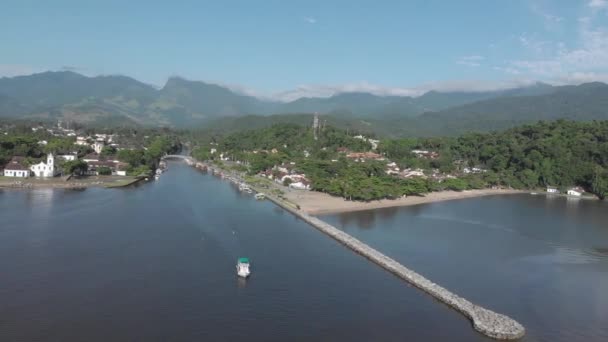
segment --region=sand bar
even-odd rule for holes
[[[339,197],[335,197],[324,193],[313,191],[286,190],[284,187],[285,197],[290,201],[299,205],[302,211],[312,215],[319,215],[346,212],[367,210],[381,208],[401,206],[407,206],[428,203],[485,196],[528,193],[527,191],[507,189],[493,189],[469,190],[460,192],[452,191],[433,192],[422,196],[411,196],[393,200],[382,200],[366,202],[358,201],[349,201]]]

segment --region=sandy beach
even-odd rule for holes
[[[338,197],[334,197],[324,193],[312,191],[299,191],[295,190],[285,191],[284,196],[290,201],[299,205],[301,210],[309,214],[316,215],[366,210],[389,207],[406,206],[428,203],[477,197],[485,196],[526,193],[528,192],[520,190],[498,189],[483,189],[481,190],[471,190],[459,192],[453,191],[434,192],[421,196],[413,196],[392,200],[383,200],[367,202],[352,201],[348,201]]]

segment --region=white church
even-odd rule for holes
[[[57,168],[54,162],[54,157],[52,153],[47,154],[47,159],[46,163],[43,161],[37,164],[31,165],[30,169],[32,173],[35,177],[54,177],[59,173]]]

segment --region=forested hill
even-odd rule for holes
[[[355,117],[341,113],[321,115],[321,119],[334,126],[389,137],[412,136],[416,137],[435,136],[455,136],[469,132],[486,132],[505,129],[542,120],[550,121],[560,119],[580,121],[601,120],[608,120],[608,85],[601,83],[588,83],[578,86],[567,86],[555,88],[553,93],[546,93],[546,89],[539,89],[538,93],[528,92],[510,92],[509,96],[484,100],[435,112],[428,112],[418,116],[408,116],[390,115],[371,117]],[[278,123],[311,124],[313,115],[296,115],[251,116],[219,119],[206,124],[207,128],[222,132],[265,127]]]
[[[498,98],[476,102],[432,113],[427,113],[413,119],[400,120],[394,127],[403,126],[405,130],[418,135],[454,135],[470,131],[484,131],[501,130],[526,123],[535,122],[539,120],[549,120],[564,119],[580,121],[599,120],[608,120],[608,85],[601,83],[588,83],[578,86],[570,86],[560,87],[553,93],[534,96],[519,96]],[[394,134],[399,134],[398,129]]]
[[[124,76],[106,76],[88,77],[72,72],[45,72],[32,75],[0,79],[0,118],[63,121],[75,122],[87,125],[133,125],[185,127],[229,127],[227,130],[262,126],[278,122],[301,122],[302,116],[290,116],[296,114],[310,114],[318,112],[338,127],[364,129],[383,135],[399,136],[408,135],[453,135],[470,130],[483,131],[506,128],[540,119],[553,119],[560,118],[580,120],[606,119],[607,85],[599,83],[557,87],[541,83],[507,90],[475,92],[458,91],[446,92],[430,91],[418,97],[396,96],[379,96],[362,92],[339,93],[327,98],[301,98],[287,103],[265,100],[237,93],[223,86],[173,77],[160,89]]]
[[[534,189],[555,186],[565,190],[576,185],[602,198],[608,195],[608,121],[580,122],[559,120],[525,125],[500,132],[463,134],[457,137],[382,139],[375,152],[380,153],[385,159],[381,161],[368,160],[362,164],[345,157],[343,149],[359,152],[369,151],[372,147],[363,140],[355,138],[353,133],[329,127],[321,130],[318,140],[313,139],[311,127],[288,124],[278,124],[262,129],[238,132],[217,139],[215,146],[219,151],[215,154],[210,154],[208,143],[201,144],[194,154],[201,159],[217,157],[220,153],[236,160],[246,161],[250,172],[256,173],[282,163],[293,163],[311,179],[314,189],[347,198],[366,200],[396,197],[444,189],[461,190],[499,186],[518,189]],[[389,162],[394,162],[402,170],[424,170],[425,177],[410,177],[406,175],[388,175],[385,171]],[[433,153],[433,158],[420,158],[413,150],[425,150]],[[272,153],[260,153],[259,150],[276,150]],[[477,173],[471,173],[470,169],[477,169]]]
[[[420,146],[437,149],[443,157],[444,162],[462,160],[471,166],[478,166],[489,171],[485,176],[487,181],[496,182],[509,187],[530,189],[539,187],[556,186],[565,189],[570,186],[579,185],[603,198],[608,194],[608,121],[595,121],[587,123],[559,120],[552,122],[543,122],[517,127],[506,131],[486,134],[467,134],[454,138],[422,139]],[[400,140],[407,146],[410,141]]]

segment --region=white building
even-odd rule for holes
[[[77,145],[88,145],[88,143],[87,138],[82,136],[78,136],[75,143]]]
[[[548,186],[546,190],[548,194],[549,193],[553,193],[555,194],[559,193],[559,191],[556,187],[550,186]]]
[[[28,167],[23,163],[24,157],[13,157],[9,163],[5,166],[4,173],[4,177],[15,177],[26,178],[30,176],[30,171]]]
[[[57,157],[67,161],[72,161],[76,160],[76,155],[72,154],[67,154],[69,155],[58,155]]]
[[[567,191],[567,195],[571,196],[575,196],[580,197],[584,191],[580,188],[576,187],[577,188],[572,188]]]
[[[30,166],[30,169],[36,177],[53,177],[58,174],[57,168],[54,162],[54,156],[50,152],[47,156],[47,161],[38,163]]]
[[[289,186],[291,188],[298,190],[310,190],[310,183],[309,183],[305,181],[297,181],[299,182],[290,183]]]
[[[91,146],[96,153],[100,154],[105,146],[105,142],[102,140],[96,140]]]
[[[91,153],[82,158],[83,161],[87,163],[92,162],[96,162],[100,161],[99,155],[94,153]]]
[[[420,169],[417,169],[413,170],[408,168],[401,171],[401,173],[400,173],[403,178],[422,177],[426,177],[424,173],[424,170]]]
[[[358,136],[354,136],[354,138],[362,140],[370,143],[372,147],[373,150],[376,150],[380,141],[373,139],[364,137],[366,136],[360,135],[356,135]]]

